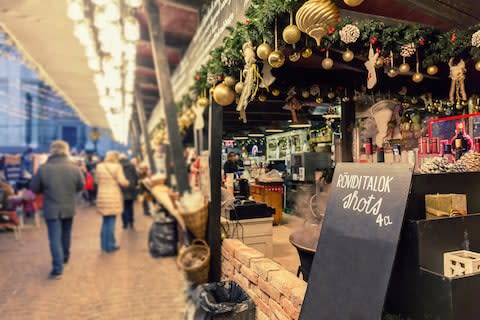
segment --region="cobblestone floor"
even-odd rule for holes
[[[0,319],[11,320],[50,320],[131,319],[172,320],[181,319],[184,307],[184,278],[177,269],[174,258],[152,259],[147,250],[147,235],[151,220],[136,210],[136,230],[121,230],[119,220],[117,220],[117,241],[121,248],[114,254],[102,254],[100,250],[99,237],[101,218],[93,208],[80,208],[74,221],[71,259],[65,270],[62,280],[48,280],[47,277],[51,267],[46,230],[44,223],[38,228],[23,230],[20,241],[15,241],[12,233],[0,233]]]

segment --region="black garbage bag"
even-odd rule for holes
[[[162,212],[156,215],[155,220],[150,229],[148,239],[148,245],[149,251],[152,257],[157,258],[161,257],[174,256],[177,254],[177,231],[176,220],[165,212]]]
[[[192,294],[192,298],[196,307],[194,320],[221,320],[225,319],[240,320],[255,320],[255,306],[252,300],[244,290],[236,283],[232,281],[224,281],[226,282],[209,283],[198,286]]]

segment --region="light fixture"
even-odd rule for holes
[[[121,17],[120,10],[118,3],[115,1],[111,1],[107,3],[105,7],[105,14],[106,18],[110,21],[118,21],[120,18]]]
[[[262,133],[250,133],[249,132],[248,137],[263,137],[266,136]]]
[[[71,20],[76,21],[80,21],[84,19],[85,18],[84,9],[84,5],[82,0],[70,0],[68,4],[67,11],[67,15]]]
[[[135,17],[131,16],[127,16],[124,20],[124,36],[127,41],[138,41],[140,38],[140,26],[138,21]]]
[[[103,6],[105,5],[110,1],[112,0],[92,0],[92,3],[98,6]]]
[[[106,27],[108,24],[108,19],[106,15],[105,8],[102,6],[96,6],[94,10],[94,14],[93,16],[94,22],[94,26],[99,29],[101,29],[106,28]]]
[[[234,136],[233,139],[236,140],[247,140],[248,138],[248,136],[242,135],[237,135],[239,136]]]
[[[127,0],[125,1],[128,6],[134,8],[139,8],[142,4],[142,0]]]
[[[284,130],[279,128],[268,128],[264,131],[267,133],[280,133],[284,132]]]
[[[291,128],[310,128],[311,126],[311,125],[310,121],[305,121],[307,122],[302,122],[290,123],[289,126]]]

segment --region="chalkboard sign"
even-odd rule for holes
[[[401,230],[411,181],[412,170],[406,165],[340,163],[336,167],[321,233],[311,271],[307,291],[300,316],[300,320],[372,320],[381,319],[382,311]]]

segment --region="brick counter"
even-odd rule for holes
[[[258,320],[287,320],[298,319],[301,307],[307,286],[306,282],[299,278],[270,259],[264,257],[264,255],[258,251],[245,245],[241,241],[234,239],[224,239],[222,246],[222,280],[232,280],[238,283],[249,295],[254,301],[256,305],[256,316]]]

